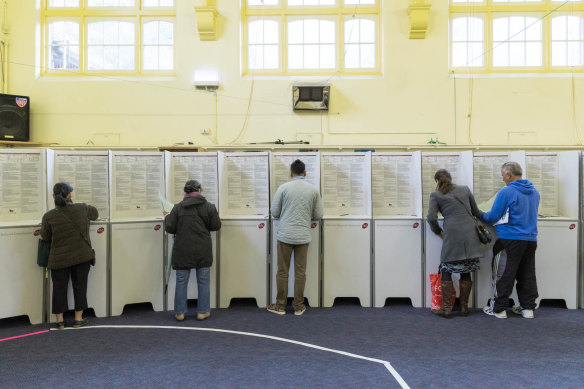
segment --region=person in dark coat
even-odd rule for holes
[[[478,217],[480,213],[473,195],[467,186],[453,185],[450,173],[444,169],[440,169],[435,173],[436,191],[431,194],[427,219],[432,231],[443,239],[440,269],[443,304],[441,309],[431,312],[444,317],[450,317],[452,309],[450,297],[453,289],[452,273],[460,273],[460,294],[461,316],[468,316],[468,303],[472,285],[471,272],[478,270],[480,265],[479,258],[484,255],[485,248],[481,243],[475,230],[475,222],[471,215]],[[438,211],[444,216],[443,229],[438,224]]]
[[[68,301],[67,297],[69,278],[70,276],[73,288],[75,309],[74,328],[80,328],[88,323],[82,316],[84,310],[88,308],[87,299],[87,283],[90,266],[95,260],[94,252],[90,246],[89,227],[90,221],[98,219],[98,212],[95,207],[82,203],[74,204],[71,199],[73,188],[67,183],[61,182],[54,185],[53,196],[56,208],[45,213],[42,219],[41,236],[43,240],[51,242],[48,267],[51,271],[51,277],[53,285],[52,308],[52,313],[56,315],[56,328],[61,330],[65,327],[63,313],[68,310]]]
[[[216,207],[205,199],[201,193],[202,189],[199,180],[188,180],[185,185],[183,201],[175,205],[170,213],[165,218],[165,231],[175,235],[172,253],[172,267],[176,270],[175,311],[175,318],[179,321],[183,321],[187,310],[187,290],[191,269],[196,269],[198,292],[197,311],[196,320],[206,320],[210,315],[210,268],[213,262],[212,242],[210,232],[219,230],[222,226]]]

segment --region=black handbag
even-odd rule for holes
[[[475,223],[475,230],[477,234],[479,241],[483,244],[487,244],[492,241],[492,237],[490,232],[477,217],[476,217],[467,209],[465,205],[458,197],[454,196],[456,200],[457,200],[462,204],[464,209],[469,213]]]
[[[40,239],[38,241],[37,264],[38,266],[43,267],[47,267],[49,259],[51,242]]]

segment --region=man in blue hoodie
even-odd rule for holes
[[[507,318],[506,311],[510,294],[516,281],[520,308],[514,308],[514,313],[520,313],[525,318],[534,318],[535,301],[538,296],[535,267],[535,253],[537,246],[537,221],[540,196],[538,191],[529,180],[522,179],[522,168],[517,162],[508,162],[502,165],[501,174],[506,186],[499,191],[490,212],[481,212],[480,218],[486,223],[491,224],[495,223],[508,213],[507,222],[496,225],[496,230],[499,238],[493,247],[494,261],[499,261],[495,291],[495,297],[490,306],[483,307],[484,312],[499,318]]]

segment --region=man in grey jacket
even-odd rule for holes
[[[288,275],[292,252],[294,252],[294,262],[295,274],[293,307],[295,315],[302,315],[306,309],[304,302],[304,291],[306,279],[306,267],[308,246],[311,240],[311,221],[321,219],[323,214],[323,207],[319,192],[316,188],[305,180],[306,175],[305,164],[297,158],[291,165],[291,181],[281,185],[276,193],[271,206],[271,215],[279,220],[277,235],[278,268],[277,273],[277,292],[276,303],[268,306],[267,311],[284,316],[287,301],[288,289]]]

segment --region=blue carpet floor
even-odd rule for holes
[[[349,304],[326,308],[309,308],[303,316],[297,317],[290,313],[281,317],[246,304],[212,311],[210,320],[197,323],[192,312],[181,324],[175,321],[171,312],[156,312],[142,308],[124,311],[123,316],[91,319],[91,326],[116,325],[179,326],[249,332],[294,340],[388,362],[411,388],[584,388],[584,311],[547,307],[538,308],[535,320],[524,319],[509,312],[507,320],[497,319],[474,309],[469,317],[458,317],[448,320],[432,316],[428,309],[418,309],[401,305],[382,308],[364,308]],[[78,330],[56,331],[0,342],[0,388],[127,387],[158,388],[173,387],[222,388],[399,388],[400,384],[383,364],[276,340],[219,332],[148,328],[86,328]],[[13,320],[0,322],[0,339],[48,329],[48,325],[33,326]]]

